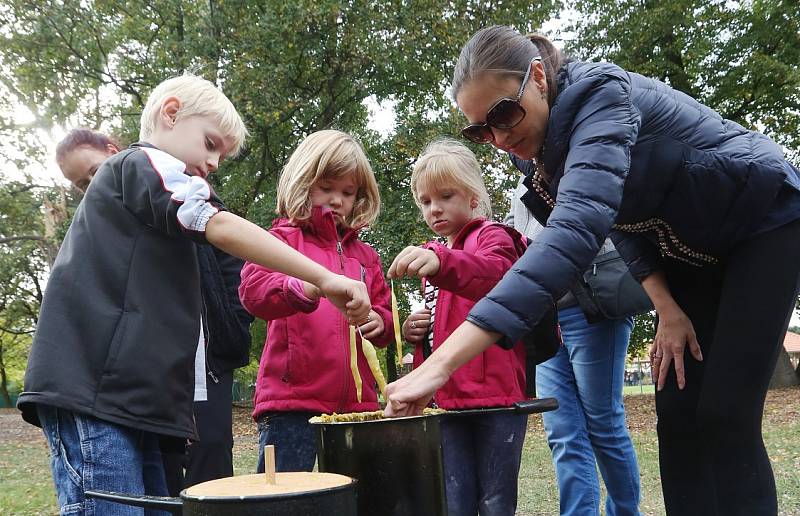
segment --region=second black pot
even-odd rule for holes
[[[101,499],[127,505],[168,511],[177,516],[323,516],[332,515],[357,516],[356,493],[357,481],[342,476],[340,485],[292,493],[261,495],[202,496],[189,494],[192,488],[184,489],[179,497],[164,497],[148,496],[102,491],[86,491],[86,497]],[[255,477],[261,482],[265,475],[249,475],[243,477]],[[279,473],[276,475],[287,477],[298,473]],[[228,481],[228,478],[210,482]],[[236,479],[245,479],[242,477],[232,477]]]
[[[447,512],[445,493],[440,424],[441,418],[502,412],[511,412],[528,414],[554,410],[559,406],[553,397],[520,402],[511,407],[450,411],[440,414],[354,422],[317,422],[319,471],[342,474],[358,480],[358,516],[445,516]]]

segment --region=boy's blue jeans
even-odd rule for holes
[[[595,460],[608,490],[605,511],[606,516],[639,515],[640,481],[638,466],[632,442],[626,426],[622,395],[625,360],[633,322],[631,318],[588,324],[579,307],[575,306],[558,311],[564,344],[553,358],[536,367],[536,387],[538,397],[556,397],[559,403],[559,410],[543,413],[543,419],[548,442],[552,452],[560,494],[561,515],[600,515],[600,492]]]
[[[52,472],[61,515],[73,514],[107,516],[160,515],[169,516],[169,512],[141,508],[85,497],[85,490],[100,490],[141,495],[168,496],[157,434],[142,431],[114,424],[92,417],[45,405],[39,405],[37,409],[41,424],[50,449]]]
[[[475,516],[478,512],[482,516],[514,516],[517,503],[517,487],[520,464],[527,423],[527,415],[510,413],[451,417],[442,421],[441,425],[446,495],[449,516]]]
[[[312,471],[316,460],[317,428],[308,422],[310,418],[320,414],[309,412],[270,412],[261,415],[258,419],[259,443],[259,456],[256,470],[258,474],[264,472],[264,449],[266,445],[275,445],[276,471],[284,472],[301,471]]]

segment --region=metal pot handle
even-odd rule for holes
[[[85,493],[86,497],[101,499],[132,506],[165,510],[177,515],[182,515],[183,511],[183,502],[181,498],[142,495],[138,495],[105,491],[97,491],[87,490]]]
[[[560,406],[556,398],[537,398],[535,399],[525,400],[517,402],[513,405],[515,412],[521,414],[529,414],[545,412],[555,410]]]

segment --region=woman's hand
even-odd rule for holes
[[[384,322],[381,316],[373,310],[370,310],[364,322],[359,326],[363,339],[372,340],[380,336],[384,330]]]
[[[440,361],[431,361],[432,355],[422,365],[400,379],[387,386],[386,393],[388,399],[384,412],[385,417],[397,417],[419,415],[429,403],[437,389],[446,383],[450,375],[448,371]]]
[[[438,257],[434,251],[420,247],[412,246],[408,246],[397,255],[390,267],[388,271],[388,277],[392,279],[401,278],[404,276],[421,278],[422,277],[434,276],[439,270],[440,266],[440,262]]]
[[[653,303],[658,315],[658,325],[654,342],[650,349],[651,367],[653,379],[657,386],[657,390],[661,390],[665,383],[670,364],[674,361],[678,388],[682,390],[685,386],[684,351],[687,341],[692,356],[699,361],[704,360],[696,337],[692,323],[671,295],[664,271],[656,271],[642,280],[642,285]]]
[[[485,350],[499,338],[499,334],[487,331],[466,320],[419,367],[399,380],[387,386],[387,404],[383,414],[388,417],[418,415],[429,403],[437,389],[444,385],[454,371]]]
[[[411,314],[404,322],[402,326],[402,334],[404,339],[410,343],[414,343],[415,344],[421,342],[427,334],[430,324],[431,309],[421,309]]]
[[[371,305],[366,286],[363,282],[358,281],[347,278],[345,276],[329,273],[320,282],[318,286],[324,296],[340,310],[347,318],[351,324],[359,324],[365,320],[371,309]]]
[[[659,320],[655,339],[650,349],[651,365],[653,379],[657,386],[657,390],[661,390],[665,383],[670,364],[674,362],[678,388],[682,390],[685,386],[684,351],[688,342],[691,355],[698,361],[703,361],[701,350],[692,323],[683,311],[676,306],[674,309],[664,313],[659,313]]]

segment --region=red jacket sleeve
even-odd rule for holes
[[[498,282],[519,257],[516,246],[510,234],[499,225],[491,224],[480,229],[475,252],[451,249],[437,242],[429,242],[425,247],[434,251],[440,260],[440,268],[437,274],[426,278],[432,284],[442,289],[456,293],[462,297],[477,301],[483,298]]]
[[[319,305],[319,299],[313,301],[300,297],[289,288],[289,276],[250,262],[246,262],[241,271],[241,282],[239,288],[239,296],[243,307],[251,314],[264,320],[280,319],[300,312],[307,313],[313,312]],[[276,238],[282,238],[277,233],[271,232]]]

